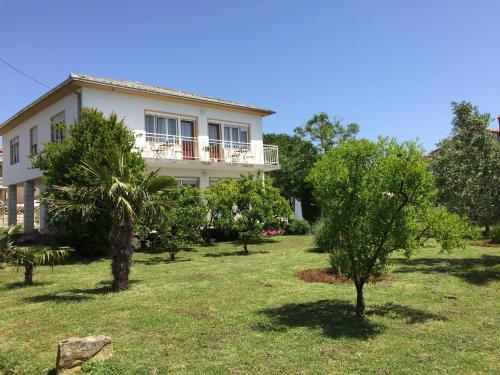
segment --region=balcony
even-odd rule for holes
[[[209,164],[224,163],[230,165],[253,166],[266,166],[268,170],[277,169],[279,165],[278,146],[270,145],[262,145],[257,142],[251,143],[231,142],[227,141],[210,139],[203,137],[194,137],[175,136],[152,133],[146,133],[144,142],[138,142],[138,146],[142,151],[143,157],[151,159],[179,161],[200,161]]]

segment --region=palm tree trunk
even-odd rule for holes
[[[27,264],[26,266],[25,264],[24,282],[25,285],[32,285],[33,283],[33,265],[29,264]]]
[[[126,215],[122,220],[115,218],[110,235],[110,240],[112,260],[112,268],[113,280],[112,289],[115,291],[121,291],[129,288],[129,275],[133,251],[131,244],[133,229],[133,223],[132,219]]]

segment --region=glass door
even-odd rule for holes
[[[209,123],[209,156],[210,160],[218,160],[222,158],[221,153],[221,142],[220,126],[219,124],[215,124]]]
[[[192,121],[181,120],[181,128],[182,150],[184,159],[195,159],[195,152],[194,129],[194,122]]]

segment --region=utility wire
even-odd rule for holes
[[[19,69],[9,63],[0,57],[0,62],[4,63],[4,64],[25,77],[33,81],[38,84],[42,85],[46,88],[50,89],[54,88],[46,84],[31,76]],[[104,93],[104,94],[96,96],[85,96],[84,98],[90,99],[95,98],[99,98],[109,94],[110,93]]]
[[[51,89],[51,87],[46,84],[27,74],[9,63],[0,57],[0,61],[6,65],[7,66],[19,73],[25,77],[45,87],[49,89]]]

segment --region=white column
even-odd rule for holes
[[[32,233],[34,230],[34,180],[29,180],[24,182],[24,233]]]
[[[209,177],[206,171],[202,171],[200,178],[200,188],[203,188],[208,186],[209,184]]]
[[[17,223],[17,185],[9,185],[8,188],[8,225],[16,225]]]

